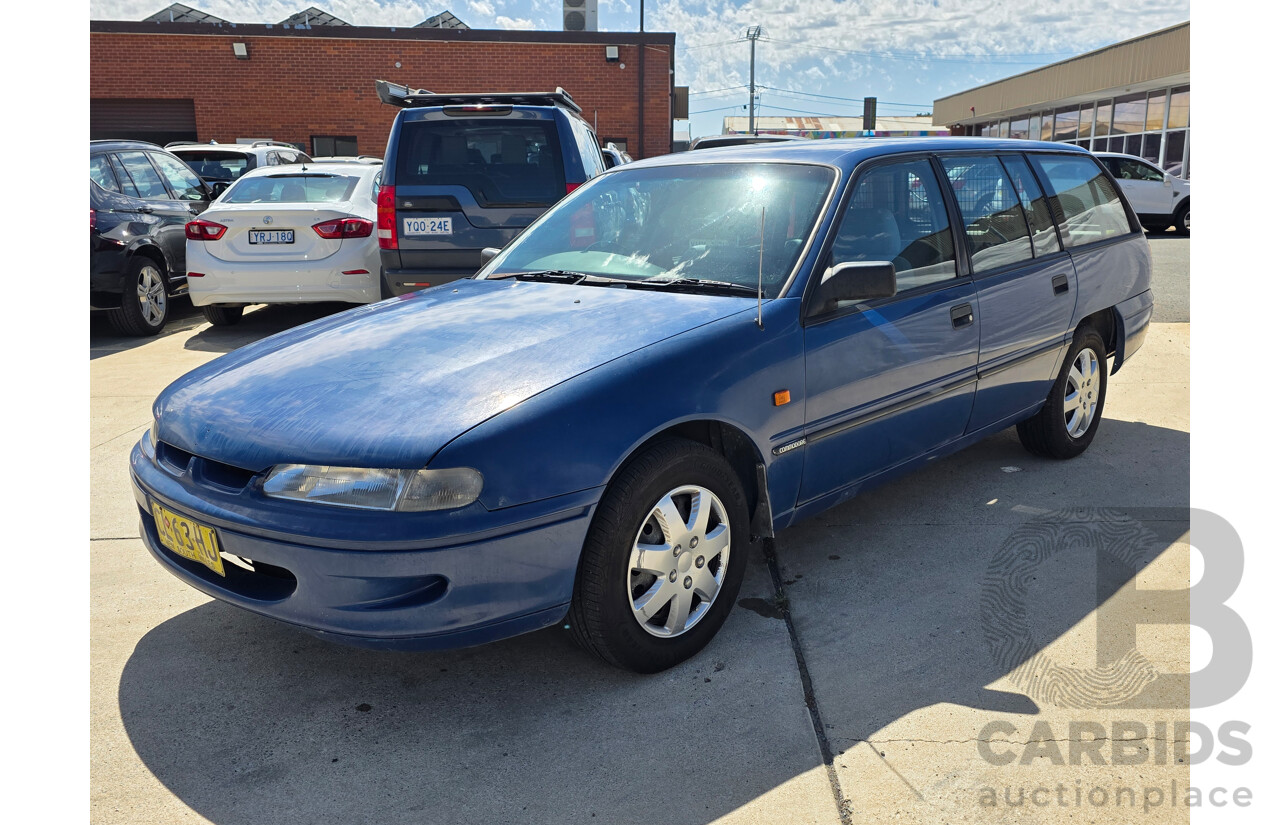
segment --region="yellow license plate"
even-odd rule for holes
[[[219,575],[226,577],[215,530],[189,519],[180,516],[152,501],[151,506],[159,538],[163,545],[181,557],[200,563]]]

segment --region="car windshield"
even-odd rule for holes
[[[349,201],[360,179],[356,176],[328,174],[293,173],[244,178],[231,187],[220,199],[220,203],[328,203]]]
[[[243,153],[213,150],[175,150],[174,153],[184,161],[201,177],[207,180],[216,180],[233,181],[241,177],[248,168],[248,159]]]
[[[634,169],[623,166],[569,196],[535,223],[484,270],[484,277],[493,278],[530,272],[561,271],[631,281],[727,282],[755,289],[760,278],[765,297],[778,296],[813,230],[836,176],[833,169],[816,165],[772,163],[709,163]]]

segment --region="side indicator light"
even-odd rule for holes
[[[783,390],[773,393],[773,400],[774,406],[782,406],[788,404],[792,398],[789,390]]]

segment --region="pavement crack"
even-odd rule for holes
[[[789,601],[785,592],[783,578],[780,572],[773,538],[762,539],[764,556],[775,589],[774,603],[784,619],[801,680],[805,704],[809,712],[812,727],[818,742],[830,786],[842,825],[852,825],[851,804],[844,794],[835,767],[834,756],[825,729],[809,672],[791,613]]]

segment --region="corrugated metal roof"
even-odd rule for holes
[[[217,24],[227,23],[228,21],[179,3],[175,3],[148,17],[144,18],[144,22],[204,23]]]
[[[1190,25],[1189,21],[1037,69],[938,99],[934,105],[933,122],[942,125],[982,122],[1034,108],[1081,102],[1127,91],[1135,92],[1190,82]]]
[[[298,12],[281,21],[279,25],[300,26],[348,26],[352,25],[314,6]]]

